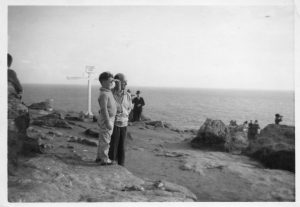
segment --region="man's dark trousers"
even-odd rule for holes
[[[111,138],[110,146],[109,151],[109,158],[114,161],[117,161],[119,165],[120,165],[124,166],[125,158],[125,141],[127,133],[127,127],[122,127],[114,126],[113,132]]]

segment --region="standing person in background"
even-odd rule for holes
[[[115,100],[111,91],[113,84],[114,79],[112,74],[108,72],[104,72],[100,74],[99,79],[100,85],[101,83],[100,94],[98,100],[100,108],[99,113],[99,118],[98,122],[100,130],[99,131],[99,143],[97,153],[96,163],[100,163],[102,165],[109,165],[113,164],[108,155],[110,145],[111,137],[113,130],[114,123],[117,110],[116,108],[116,104]]]
[[[258,134],[259,134],[260,127],[257,120],[256,119],[252,127],[253,129],[253,138],[256,139]]]
[[[131,110],[129,116],[129,122],[132,122],[133,120],[133,110]],[[127,89],[127,91],[130,95],[132,99],[134,98],[132,97],[136,96],[130,92],[132,91],[129,89]]]
[[[248,139],[251,140],[253,139],[253,133],[254,135],[253,131],[254,132],[253,128],[253,124],[251,119],[248,125]]]
[[[248,131],[248,121],[245,121],[243,124],[243,130],[246,134]]]
[[[125,90],[127,83],[127,81],[125,75],[121,73],[119,73],[115,75],[116,85],[114,89],[112,90],[117,106],[117,112],[114,124],[113,132],[111,138],[109,153],[109,158],[114,161],[118,162],[118,164],[124,166],[125,162],[125,142],[127,135],[127,129],[129,116],[130,112],[132,109],[132,102],[131,95]]]
[[[140,121],[141,119],[142,109],[145,104],[144,100],[141,96],[140,98],[140,92],[139,89],[136,93],[136,97],[133,100],[134,107],[133,110],[133,119],[134,123],[136,121]]]
[[[278,125],[282,120],[282,118],[282,117],[284,117],[279,114],[275,114],[275,124]]]

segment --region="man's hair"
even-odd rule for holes
[[[11,55],[8,53],[7,54],[7,66],[10,67],[12,63],[13,59]]]
[[[104,72],[100,74],[99,77],[99,82],[102,83],[102,81],[108,80],[109,78],[113,78],[113,75],[109,72]]]

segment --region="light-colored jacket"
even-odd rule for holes
[[[113,128],[113,124],[116,114],[117,111],[116,102],[111,91],[111,90],[106,89],[101,87],[100,90],[100,94],[98,99],[99,107],[100,105],[99,118],[99,122],[100,129],[107,129],[109,125],[110,124]]]
[[[120,127],[124,127],[128,126],[128,120],[130,112],[131,111],[133,107],[132,100],[130,93],[123,91],[117,92],[119,91],[113,91],[113,95],[116,101],[117,107],[117,112],[115,120],[114,125]]]

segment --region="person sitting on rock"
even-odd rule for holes
[[[7,55],[8,79],[8,118],[14,119],[15,118],[21,114],[25,115],[29,117],[28,110],[27,106],[21,101],[22,97],[23,89],[17,76],[16,72],[10,68],[13,61],[13,60],[12,56],[8,53]]]
[[[139,121],[141,120],[141,116],[143,107],[145,104],[144,98],[140,97],[140,93],[139,89],[136,93],[136,97],[132,100],[133,105],[134,103],[133,114],[133,121],[136,122],[134,121]]]
[[[23,89],[20,83],[14,70],[10,69],[13,59],[11,55],[7,53],[8,80],[8,106],[7,104],[8,112],[7,116],[8,120],[8,136],[7,134],[8,142],[8,172],[11,176],[14,170],[18,163],[18,158],[19,154],[23,151],[23,146],[24,140],[27,136],[27,129],[29,126],[30,119],[29,116],[28,109],[21,101]]]
[[[101,83],[100,94],[98,100],[100,108],[99,114],[99,118],[98,123],[100,128],[99,133],[99,143],[97,153],[96,163],[100,163],[102,165],[110,165],[114,163],[109,159],[109,149],[111,140],[111,136],[113,132],[113,128],[117,109],[116,103],[111,90],[113,86],[114,79],[112,74],[108,72],[104,72],[100,74],[99,79],[100,85]]]
[[[16,72],[10,68],[13,60],[12,56],[8,53],[7,56],[7,63],[8,69],[7,73],[8,77],[8,95],[11,96],[15,96],[17,98],[21,99],[23,91],[23,89],[17,76]]]
[[[282,120],[283,115],[282,117],[281,115],[277,113],[276,115],[275,113],[275,124],[278,125]]]

